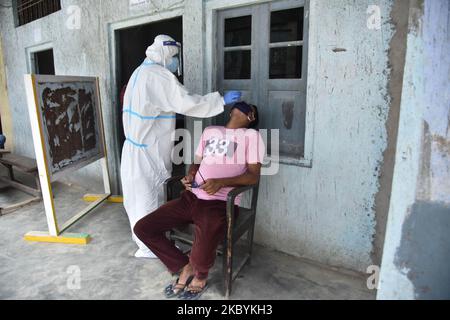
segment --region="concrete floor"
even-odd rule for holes
[[[158,260],[137,259],[133,257],[136,247],[132,241],[127,216],[121,204],[106,204],[82,220],[68,231],[89,233],[93,239],[89,245],[81,246],[35,243],[27,243],[21,238],[29,231],[46,231],[46,221],[42,203],[36,203],[23,208],[13,213],[0,217],[0,299],[163,299],[162,288],[171,281],[172,277]],[[233,299],[371,299],[375,299],[375,292],[366,289],[366,279],[361,275],[336,270],[255,245],[252,263],[241,271],[241,275],[234,283]],[[56,183],[54,187],[58,214],[61,223],[86,204],[80,198],[88,191],[78,186]],[[221,279],[221,259],[217,259],[216,265],[212,271],[209,290],[203,295],[202,299],[223,299]],[[16,201],[28,196],[12,189],[0,189],[0,203]],[[79,272],[79,288],[74,277]]]

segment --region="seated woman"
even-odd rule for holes
[[[143,218],[134,226],[135,235],[156,254],[172,273],[181,273],[176,283],[167,286],[165,290],[166,298],[176,297],[187,300],[199,298],[206,289],[209,269],[214,265],[217,247],[224,240],[226,229],[226,201],[228,193],[235,187],[251,185],[255,184],[259,181],[261,165],[265,152],[264,143],[258,131],[251,129],[258,125],[258,115],[257,108],[244,102],[234,104],[230,114],[230,119],[226,126],[215,126],[206,128],[202,135],[196,154],[196,161],[190,168],[188,174],[182,181],[186,189],[182,194],[180,198],[167,203],[151,214]],[[174,228],[182,227],[187,224],[195,224],[194,241],[189,257],[181,251],[166,237],[165,233]],[[237,206],[241,198],[236,198]]]

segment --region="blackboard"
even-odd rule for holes
[[[60,174],[71,169],[77,169],[102,158],[105,156],[105,149],[102,120],[97,78],[53,76],[46,76],[36,75],[34,84],[37,104],[38,117],[43,138],[45,158],[52,178],[56,178]]]

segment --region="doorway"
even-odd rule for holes
[[[53,49],[47,49],[49,50],[45,50],[31,53],[31,57],[32,69],[33,73],[43,75],[55,75],[55,69],[54,62]]]
[[[135,69],[142,63],[145,58],[145,51],[153,42],[155,37],[160,34],[166,34],[173,38],[178,42],[182,42],[183,37],[182,20],[182,16],[173,18],[117,30],[115,32],[117,60],[117,73],[116,77],[117,81],[117,89],[116,87],[118,106],[118,116],[117,123],[119,130],[118,129],[119,154],[121,154],[125,138],[123,130],[122,115],[122,102],[124,93],[124,89]],[[185,129],[185,116],[176,114],[176,129]],[[173,165],[173,175],[183,175],[185,172],[185,164]],[[183,75],[177,79],[183,84]],[[174,144],[181,143],[181,139]]]

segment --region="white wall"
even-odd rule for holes
[[[378,299],[450,299],[450,275],[449,271],[450,255],[450,92],[450,3],[446,0],[415,1],[410,13],[410,28],[398,140],[398,151],[396,161],[391,205],[389,215],[378,295]]]
[[[387,50],[393,33],[388,22],[391,5],[390,1],[311,1],[310,16],[310,41],[308,71],[308,89],[307,106],[308,112],[314,112],[314,122],[306,125],[314,126],[312,168],[281,165],[278,177],[263,177],[261,188],[256,237],[257,241],[287,252],[338,266],[344,266],[364,272],[372,264],[371,255],[376,222],[375,211],[375,197],[379,189],[378,179],[387,139],[385,126],[389,110],[387,86],[389,76]],[[380,31],[367,29],[367,7],[374,4],[381,8],[382,22]],[[334,48],[344,48],[346,52],[334,53]]]

